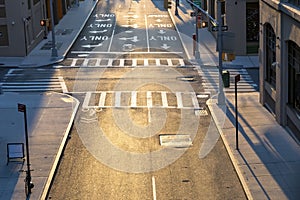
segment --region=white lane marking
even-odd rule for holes
[[[120,66],[123,67],[125,62],[125,60],[124,59],[120,59]]]
[[[156,177],[152,176],[152,184],[153,196],[153,200],[156,200],[156,187],[155,178]]]
[[[161,64],[160,63],[160,59],[155,59],[156,63],[156,66],[160,66]]]
[[[115,94],[115,107],[120,107],[121,105],[121,92],[120,91],[116,91]]]
[[[181,92],[176,92],[177,106],[179,108],[183,108],[183,105]]]
[[[128,54],[128,52],[118,52],[114,51],[116,52],[100,51],[71,51],[72,54],[80,54],[80,53],[88,55],[91,54],[122,54],[120,55]],[[153,52],[148,51],[150,52],[144,51],[146,52],[130,52],[130,54],[183,54],[183,52],[157,52],[153,51]]]
[[[82,62],[82,66],[87,66],[89,61],[89,59],[84,59],[83,64]]]
[[[190,93],[193,105],[195,109],[199,109],[199,105],[196,94],[193,92]]]
[[[104,107],[105,106],[106,92],[101,92],[100,98],[99,101],[99,107]]]
[[[137,59],[132,59],[132,66],[137,66]]]
[[[152,107],[152,92],[151,91],[147,91],[147,100],[148,114],[148,123],[151,123],[151,112],[150,108]]]
[[[73,59],[71,65],[71,66],[75,66],[78,59]]]
[[[149,64],[148,59],[144,59],[144,66],[149,66]]]
[[[183,59],[179,59],[180,66],[184,66],[185,64]]]
[[[147,106],[148,108],[152,107],[152,92],[151,91],[147,91]]]
[[[108,62],[107,66],[110,67],[112,67],[113,63],[113,59],[109,59]]]
[[[91,96],[91,92],[87,92],[83,103],[82,108],[84,108],[84,109],[89,107],[89,103]]]
[[[149,38],[148,28],[147,15],[145,15],[145,21],[146,31],[147,45],[147,51],[150,52]]]
[[[161,92],[161,94],[163,107],[167,108],[168,106],[167,95],[165,91]]]
[[[113,38],[114,38],[114,34],[116,26],[116,21],[117,23],[116,17],[115,19],[114,27],[112,33],[112,34],[110,38],[111,39],[109,45],[107,52],[107,53],[110,52],[112,44]]]
[[[95,67],[96,66],[100,66],[101,59],[96,59]]]
[[[137,91],[132,91],[131,94],[131,107],[136,107],[137,105]]]
[[[171,59],[167,59],[168,66],[172,66],[173,64],[172,65],[172,60]]]
[[[64,80],[62,76],[59,76],[58,78],[61,86],[62,88],[63,93],[68,93],[68,90]]]

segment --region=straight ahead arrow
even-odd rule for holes
[[[89,33],[102,33],[107,32],[107,29],[100,31],[89,31]]]
[[[98,43],[100,44],[92,45],[90,44],[86,45],[82,45],[83,48],[91,48],[98,47],[102,46],[102,43]]]
[[[109,21],[112,19],[107,18],[109,19],[99,19],[95,20],[96,22],[100,22]]]
[[[167,49],[171,47],[166,44],[164,44],[160,47],[162,48],[166,50]]]
[[[159,30],[158,33],[163,34],[165,34],[167,32],[163,30]]]

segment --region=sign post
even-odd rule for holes
[[[238,143],[238,112],[237,97],[237,84],[240,80],[240,74],[239,74],[235,76],[235,107],[236,123],[236,149],[239,150]]]
[[[24,184],[27,184],[28,188],[28,192],[29,194],[31,193],[31,189],[33,186],[33,184],[31,182],[31,172],[30,167],[29,150],[28,133],[27,123],[26,106],[26,105],[18,103],[18,111],[24,113],[24,118],[25,134],[26,147],[27,167],[27,171],[26,175],[27,177],[26,181],[28,181]]]

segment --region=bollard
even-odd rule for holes
[[[193,55],[195,56],[196,47],[197,43],[196,39],[196,35],[195,32],[192,36],[193,40]]]

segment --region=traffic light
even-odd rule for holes
[[[208,27],[208,22],[206,21],[202,21],[201,24],[201,28],[205,28]]]
[[[172,5],[172,2],[168,0],[168,9],[171,9]]]
[[[49,24],[49,20],[47,19],[44,19],[40,20],[40,26],[47,26],[48,28]]]

